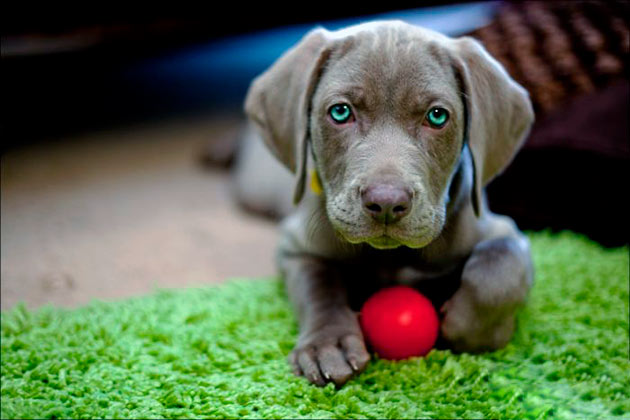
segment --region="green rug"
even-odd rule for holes
[[[279,280],[235,280],[221,287],[156,292],[150,296],[109,303],[97,302],[76,310],[45,307],[33,312],[20,305],[1,315],[1,418],[174,418],[191,417],[214,418],[366,418],[630,418],[630,376],[628,318],[628,248],[607,250],[575,234],[531,233],[537,278],[527,308],[519,314],[517,332],[511,343],[502,351],[481,355],[454,355],[447,351],[433,351],[426,357],[401,362],[373,361],[365,372],[338,391],[332,385],[319,389],[292,375],[285,360],[296,339],[297,327]]]

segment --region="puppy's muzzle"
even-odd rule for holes
[[[412,196],[410,190],[401,185],[389,183],[372,184],[362,190],[361,195],[363,210],[379,223],[386,224],[392,224],[397,222],[406,216],[410,212],[412,205]]]

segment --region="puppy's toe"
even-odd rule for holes
[[[297,359],[297,353],[299,353],[295,350],[288,354],[287,359],[294,375],[299,376],[303,376],[303,373],[299,365],[299,363]]]
[[[344,384],[353,376],[354,372],[349,365],[340,349],[333,345],[327,345],[318,350],[317,357],[321,371],[325,378],[335,383],[335,385],[340,386]]]
[[[365,368],[370,359],[370,354],[368,353],[363,339],[355,335],[347,335],[340,340],[340,344],[345,354],[345,358],[356,373],[362,372]]]
[[[296,355],[297,365],[302,373],[310,382],[320,386],[325,386],[327,382],[325,378],[323,377],[318,364],[317,358],[313,349],[309,348],[304,350],[298,350]]]

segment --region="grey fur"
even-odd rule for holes
[[[404,23],[387,21],[360,25],[340,31],[314,30],[251,84],[245,110],[270,151],[289,170],[271,169],[271,154],[258,150],[252,153],[257,140],[253,131],[247,136],[245,154],[238,167],[236,187],[241,201],[252,208],[287,215],[282,224],[282,238],[278,250],[278,264],[300,323],[300,338],[289,359],[296,373],[321,386],[331,381],[340,386],[366,367],[369,358],[355,312],[368,294],[388,284],[406,283],[425,291],[442,313],[441,336],[456,351],[482,351],[504,347],[513,333],[515,311],[524,303],[533,278],[528,242],[509,218],[488,211],[482,188],[508,165],[526,136],[534,118],[528,95],[477,42],[469,38],[454,39]],[[361,201],[365,188],[372,185],[399,185],[411,192],[410,212],[396,223],[383,224],[370,217]],[[357,121],[341,126],[333,123],[327,113],[334,103],[350,103]],[[432,128],[423,122],[429,108],[438,105],[448,110],[451,118],[442,129]],[[325,193],[318,196],[307,188],[308,168],[316,168]],[[296,209],[288,210],[291,181]]]

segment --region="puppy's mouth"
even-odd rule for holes
[[[344,239],[353,244],[366,243],[377,249],[392,249],[404,246],[411,248],[420,248],[427,245],[432,240],[424,235],[420,235],[419,237],[412,238],[402,237],[391,232],[385,229],[375,235],[356,236],[352,236],[340,231],[338,231]]]
[[[397,248],[404,245],[401,241],[384,234],[378,236],[368,237],[363,237],[359,238],[346,236],[340,231],[341,236],[349,242],[355,244],[366,243],[374,248],[379,249],[392,249]]]
[[[409,220],[405,219],[395,223],[389,224],[378,223],[362,214],[350,216],[348,211],[339,210],[334,205],[329,212],[329,219],[337,235],[344,240],[353,244],[367,244],[376,249],[394,249],[402,246],[415,249],[422,248],[431,243],[439,234],[443,226],[443,222],[437,213],[433,212],[417,215]]]
[[[373,247],[377,249],[393,249],[403,245],[402,243],[395,239],[389,236],[385,235],[381,235],[381,236],[374,238],[367,239],[366,242]]]
[[[382,226],[374,227],[359,232],[348,229],[342,229],[346,226],[337,226],[336,231],[343,239],[353,244],[367,243],[374,248],[379,249],[393,249],[403,246],[411,248],[421,248],[427,245],[436,238],[430,228],[419,228],[411,231],[397,226]]]

